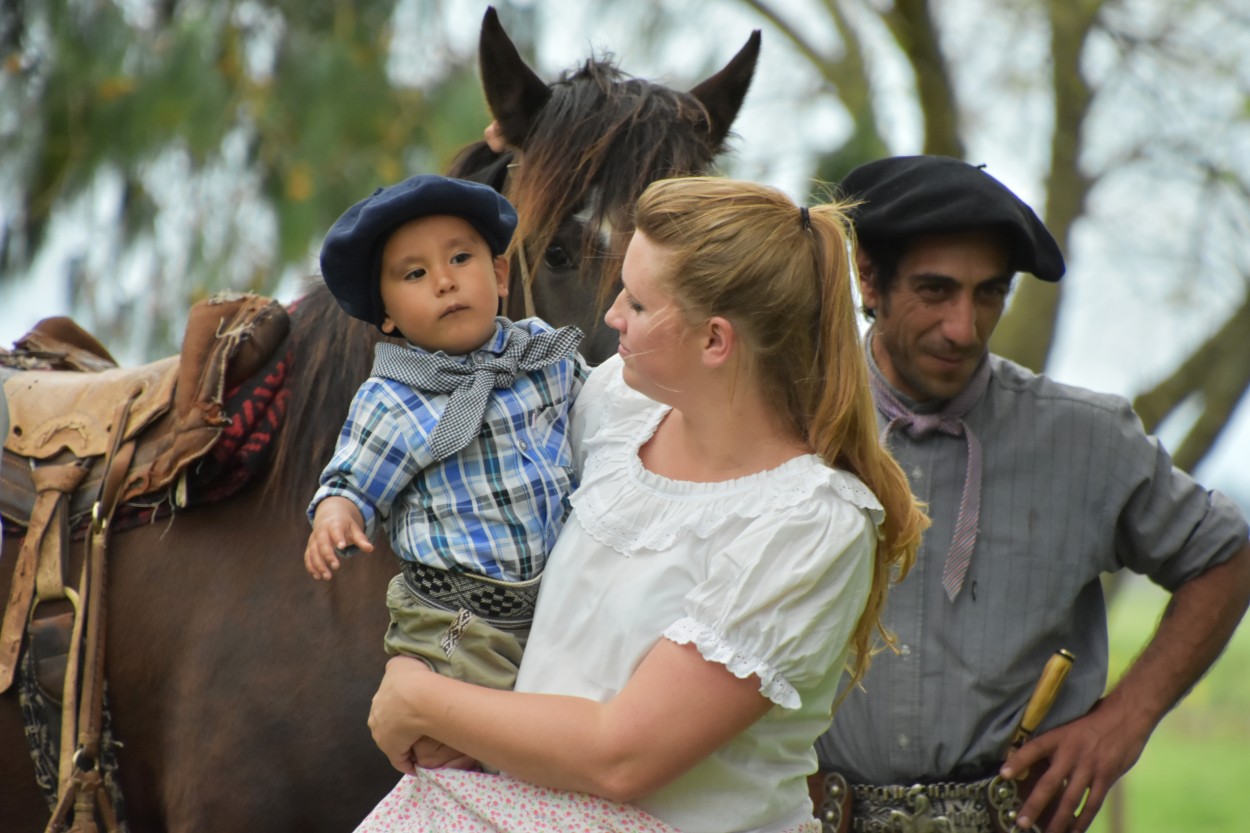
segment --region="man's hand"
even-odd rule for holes
[[[339,556],[350,546],[355,546],[365,552],[372,552],[373,546],[363,531],[363,519],[358,508],[348,499],[338,496],[331,496],[318,503],[314,516],[313,527],[307,543],[304,558],[306,570],[315,579],[329,580],[341,565]]]
[[[1082,718],[1043,734],[1010,754],[1001,774],[1007,778],[1044,759],[1049,765],[1020,810],[1018,825],[1024,828],[1037,821],[1052,802],[1054,815],[1047,825],[1046,833],[1081,833],[1088,829],[1113,784],[1136,762],[1158,723],[1209,668],[1229,640],[1250,602],[1250,543],[1245,544],[1227,560],[1186,581],[1174,591],[1153,637],[1114,688]],[[1074,817],[1084,795],[1085,805],[1078,817]]]
[[[1011,753],[999,774],[1008,779],[1037,765],[1048,765],[1044,773],[1040,775],[1019,812],[1017,826],[1027,829],[1040,820],[1048,820],[1045,833],[1082,833],[1089,828],[1113,784],[1134,765],[1143,750],[1153,725],[1143,730],[1139,720],[1102,700],[1085,716],[1038,736]]]

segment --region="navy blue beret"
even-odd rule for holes
[[[869,246],[874,242],[903,244],[920,235],[958,233],[983,229],[997,229],[1006,235],[1010,247],[1011,269],[1028,272],[1045,281],[1057,282],[1065,272],[1064,258],[1055,239],[1030,207],[999,181],[980,168],[957,159],[942,156],[924,155],[892,157],[864,164],[847,173],[840,186],[844,198],[861,202],[849,211],[857,236]]]
[[[379,285],[382,250],[391,233],[401,225],[424,216],[451,215],[463,218],[480,233],[494,255],[500,255],[506,250],[517,224],[517,214],[507,199],[487,185],[436,175],[416,175],[391,186],[377,189],[373,194],[352,206],[335,222],[326,235],[320,254],[321,272],[327,286],[342,308],[350,315],[380,327],[384,317]]]

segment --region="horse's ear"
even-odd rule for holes
[[[760,50],[761,36],[760,30],[754,30],[747,42],[725,67],[690,90],[691,95],[701,102],[709,114],[709,132],[713,148],[721,147],[742,104],[752,79]]]
[[[492,115],[498,123],[502,137],[508,145],[519,148],[523,146],[537,115],[550,97],[550,89],[525,62],[503,28],[494,7],[488,7],[482,23],[479,45],[479,62],[485,96]]]

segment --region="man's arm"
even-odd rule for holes
[[[1089,827],[1113,784],[1137,761],[1151,733],[1169,710],[1192,688],[1224,649],[1250,603],[1250,542],[1233,556],[1180,586],[1171,597],[1153,637],[1117,684],[1087,715],[1035,738],[1009,755],[1001,774],[1007,778],[1045,759],[1050,763],[1019,812],[1018,825],[1026,828],[1035,822],[1052,801],[1058,799],[1047,833],[1082,832]],[[1075,814],[1083,797],[1086,803],[1078,818]]]

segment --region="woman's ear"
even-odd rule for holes
[[[702,342],[702,355],[704,365],[708,367],[717,367],[725,364],[731,359],[736,348],[736,331],[733,324],[728,319],[715,315],[703,324]]]

